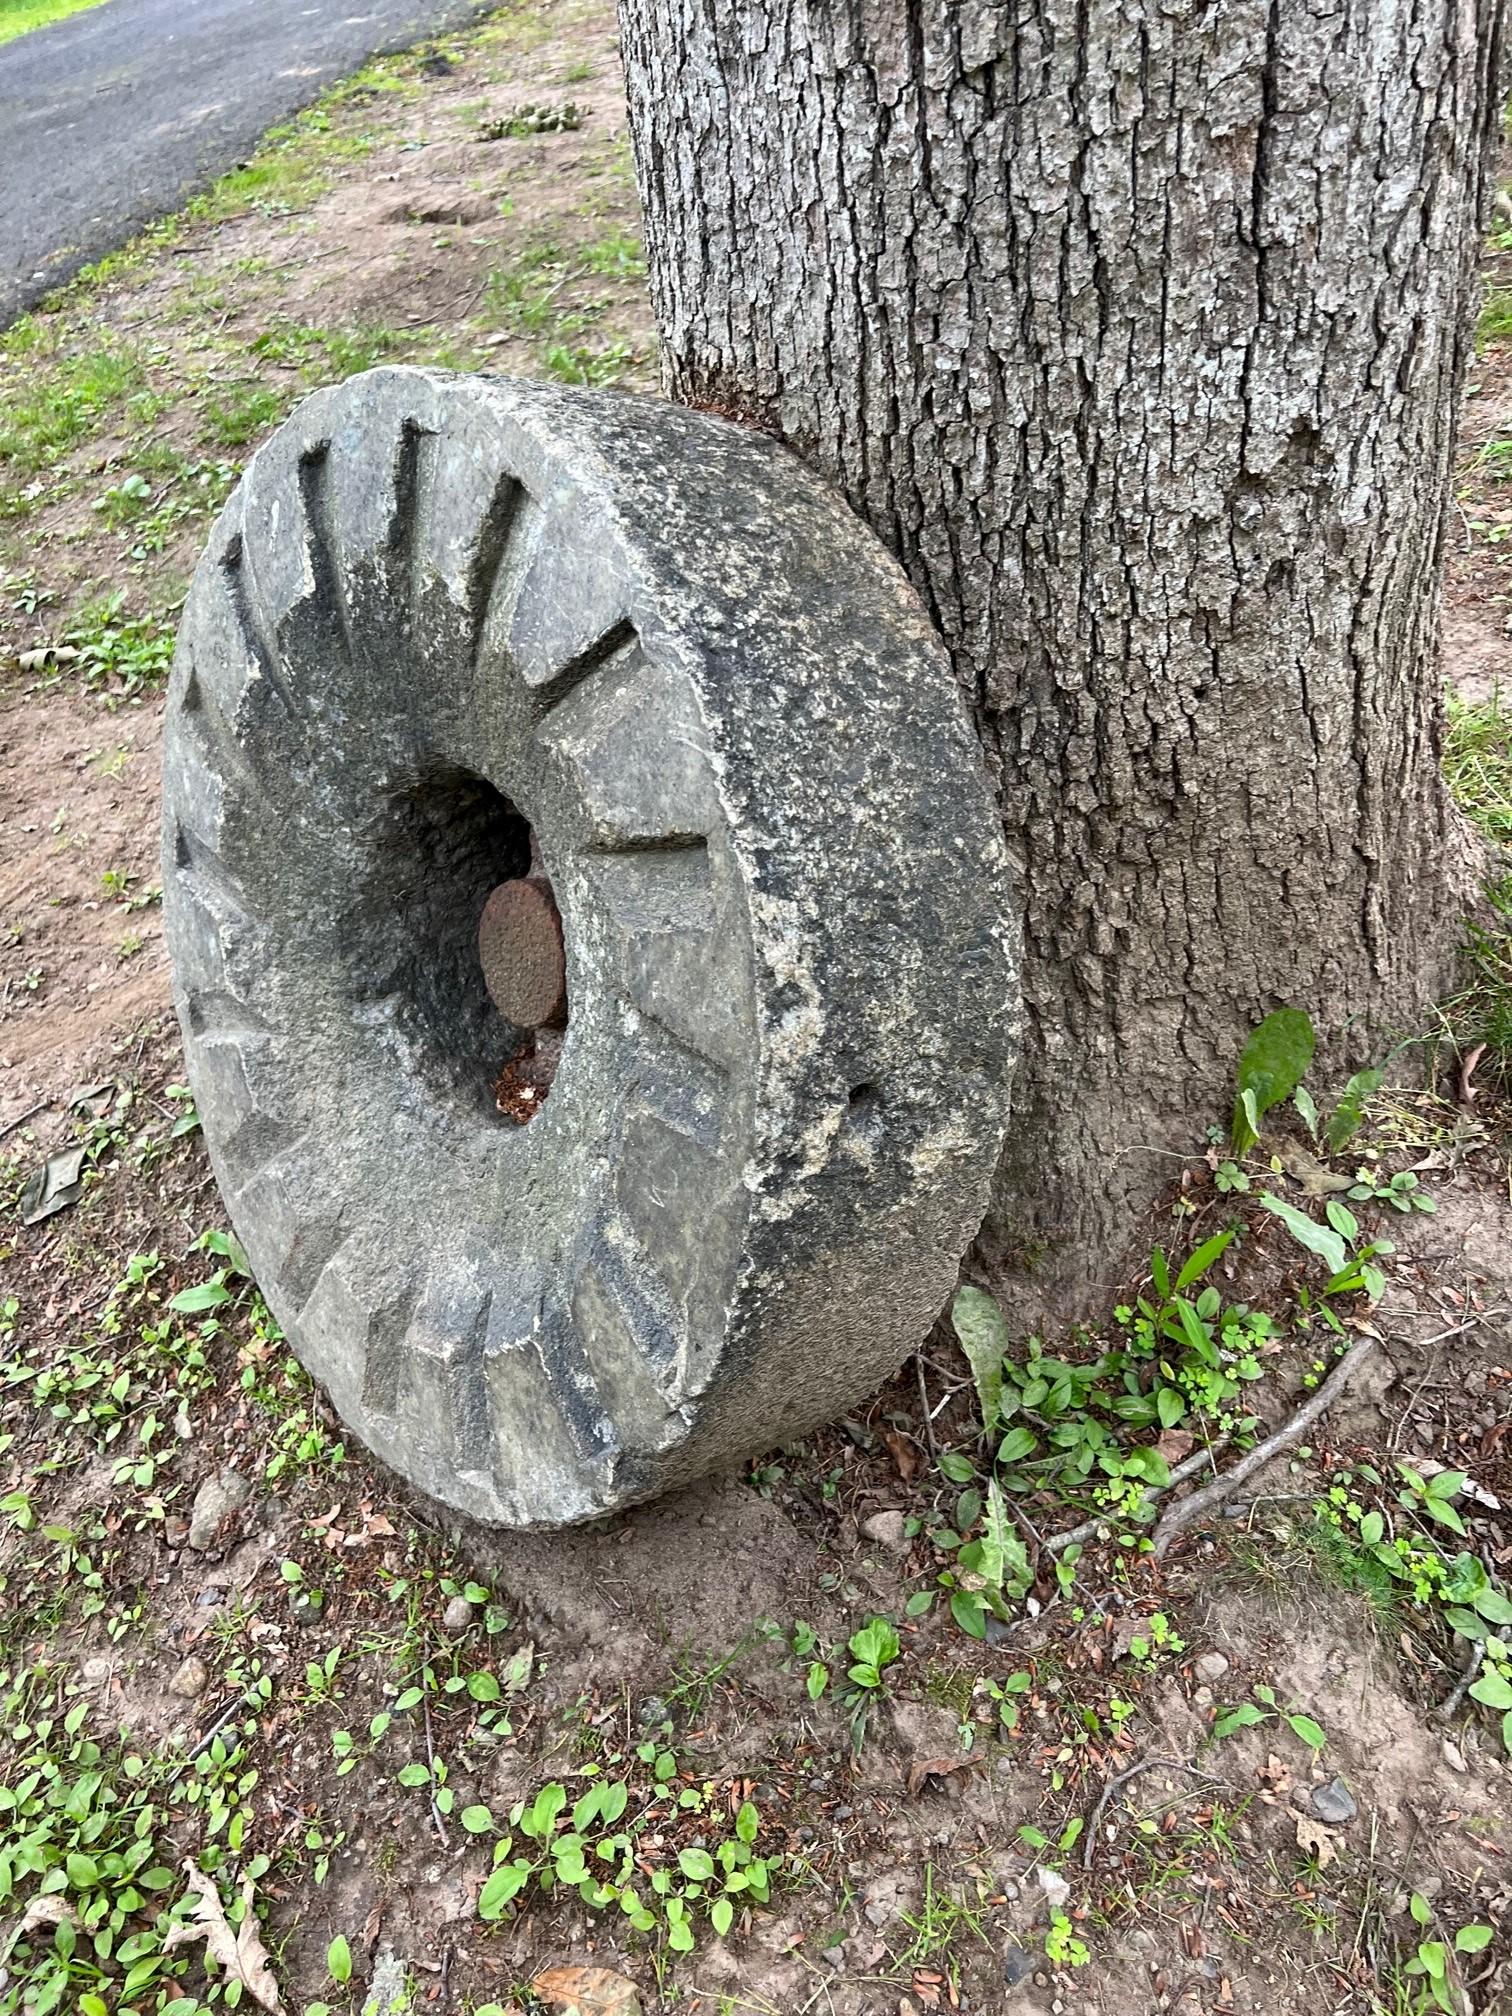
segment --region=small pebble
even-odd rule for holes
[[[1354,1819],[1358,1811],[1357,1803],[1341,1780],[1337,1776],[1326,1783],[1313,1788],[1308,1799],[1312,1813],[1327,1824],[1342,1825]]]
[[[187,1535],[187,1544],[200,1552],[218,1548],[235,1516],[245,1507],[252,1494],[251,1482],[228,1466],[208,1478],[199,1486],[191,1510]]]
[[[1058,1871],[1042,1866],[1035,1873],[1041,1890],[1052,1909],[1062,1908],[1071,1896],[1071,1885]]]
[[[1003,1976],[1005,1985],[1012,1989],[1031,1977],[1035,1968],[1034,1958],[1018,1945],[1010,1944],[1005,1950],[1003,1958]]]
[[[448,1602],[443,1613],[442,1622],[443,1628],[451,1635],[460,1635],[470,1627],[474,1618],[473,1604],[464,1596],[458,1595]]]
[[[906,1552],[909,1544],[905,1531],[905,1515],[901,1510],[889,1509],[872,1514],[862,1523],[861,1531],[864,1536],[894,1555]]]
[[[191,1654],[182,1663],[169,1681],[169,1690],[178,1697],[193,1700],[203,1694],[209,1683],[209,1672],[204,1660]]]
[[[1230,1662],[1223,1654],[1215,1652],[1209,1652],[1198,1657],[1194,1664],[1194,1672],[1198,1679],[1211,1685],[1222,1679],[1230,1669]]]
[[[637,1719],[643,1728],[655,1728],[669,1719],[669,1711],[665,1702],[660,1696],[648,1696],[641,1705]]]

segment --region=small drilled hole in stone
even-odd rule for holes
[[[883,1097],[880,1088],[872,1081],[863,1081],[849,1091],[846,1122],[847,1128],[869,1140],[875,1137],[880,1128],[882,1120]]]

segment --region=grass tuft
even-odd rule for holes
[[[1512,873],[1499,872],[1486,888],[1487,915],[1467,922],[1464,951],[1469,984],[1444,1010],[1461,1051],[1485,1043],[1491,1064],[1506,1078],[1512,1077]],[[1502,855],[1512,859],[1512,722],[1498,691],[1485,701],[1471,705],[1451,696],[1443,767],[1452,795],[1469,820]]]
[[[0,45],[45,25],[101,4],[101,0],[0,0]]]

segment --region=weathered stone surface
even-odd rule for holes
[[[878,1385],[929,1327],[982,1213],[1003,1134],[1018,1021],[1012,881],[974,743],[937,639],[901,572],[841,503],[765,436],[656,402],[390,368],[310,399],[256,457],[214,531],[186,607],[171,699],[165,769],[165,899],[190,1076],[226,1205],[276,1315],[357,1434],[429,1493],[477,1517],[520,1525],[582,1521],[799,1434]],[[500,1118],[492,1083],[521,1040],[486,991],[476,937],[489,892],[530,869],[532,831],[564,921],[569,1022],[549,1098],[525,1127]]]

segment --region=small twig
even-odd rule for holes
[[[1177,1535],[1221,1506],[1255,1472],[1301,1440],[1307,1430],[1347,1388],[1377,1348],[1378,1339],[1368,1335],[1361,1338],[1310,1398],[1283,1426],[1252,1449],[1231,1468],[1165,1512],[1154,1531],[1152,1552],[1155,1559],[1162,1560]]]
[[[429,1665],[428,1644],[424,1649],[421,1695],[428,1767],[430,1775],[429,1784],[431,1814],[443,1850],[449,1852],[449,1843],[442,1816],[435,1795],[435,1758],[427,1676]]]
[[[1141,1760],[1117,1775],[1108,1782],[1097,1802],[1087,1827],[1082,1858],[1084,1870],[1091,1868],[1099,1837],[1099,1829],[1107,1807],[1116,1793],[1135,1778],[1152,1769],[1162,1767],[1179,1770],[1201,1777],[1206,1776],[1190,1760],[1166,1756],[1153,1756]]]
[[[934,1435],[933,1422],[928,1399],[923,1360],[921,1354],[915,1353],[915,1362],[919,1393],[923,1414],[926,1439],[932,1463],[937,1463],[939,1454]]]
[[[1101,1528],[1108,1524],[1112,1515],[1104,1512],[1086,1520],[1077,1526],[1049,1537],[1043,1543],[1044,1552],[1057,1556],[1070,1547],[1095,1536]],[[1221,1442],[1213,1446],[1206,1445],[1183,1460],[1171,1473],[1169,1484],[1151,1488],[1146,1495],[1152,1499],[1177,1486],[1212,1463],[1215,1451],[1225,1445]]]
[[[243,1697],[238,1696],[218,1717],[190,1750],[185,1763],[193,1763],[205,1752],[228,1723],[235,1717],[245,1704]]]
[[[53,1103],[51,1098],[44,1098],[12,1120],[0,1125],[0,1139],[4,1138],[41,1112]]]
[[[1484,1642],[1477,1641],[1472,1644],[1470,1653],[1460,1678],[1446,1699],[1434,1712],[1434,1718],[1441,1723],[1449,1724],[1464,1701],[1475,1678],[1484,1657]]]
[[[1410,1343],[1414,1349],[1425,1350],[1460,1335],[1482,1323],[1495,1319],[1508,1313],[1507,1307],[1499,1305],[1488,1310],[1479,1311],[1469,1318],[1426,1339],[1420,1340],[1401,1339],[1402,1343]]]

